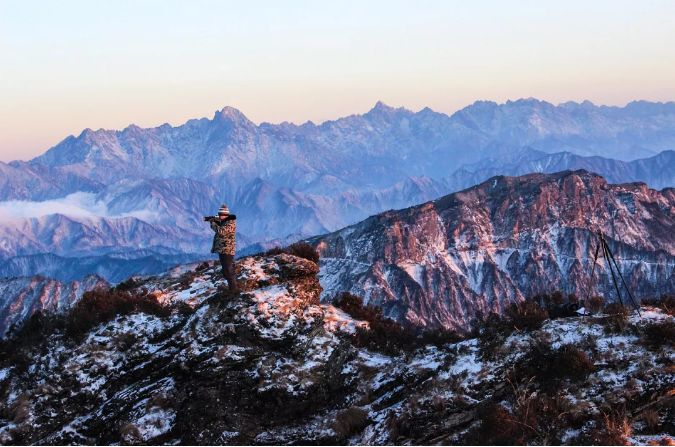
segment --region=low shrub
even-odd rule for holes
[[[457,343],[465,338],[456,332],[448,330],[440,330],[423,330],[416,335],[416,342],[422,346],[430,345],[437,346],[441,346],[453,343]]]
[[[503,346],[506,336],[512,332],[512,326],[508,325],[501,317],[493,313],[486,318],[483,318],[480,322],[474,323],[475,327],[472,329],[472,333],[478,340],[478,347],[481,358],[488,361],[494,360]]]
[[[530,331],[540,329],[544,321],[549,318],[547,310],[542,308],[540,305],[533,301],[526,301],[521,303],[515,303],[510,306],[505,313],[505,317],[509,324],[514,330],[526,330]]]
[[[528,354],[519,362],[516,368],[517,375],[523,377],[535,377],[544,389],[551,389],[565,380],[576,381],[582,380],[595,370],[594,365],[585,352],[572,345],[564,345],[557,349],[553,349],[546,343],[535,343]]]
[[[647,442],[647,445],[652,446],[675,446],[675,439],[669,436],[662,436],[659,440],[653,439]]]
[[[675,322],[671,321],[661,321],[663,322],[652,323],[644,327],[641,338],[644,344],[651,347],[656,348],[663,346],[668,347],[673,347],[675,344]]]
[[[354,406],[338,412],[334,421],[333,420],[332,428],[340,439],[346,439],[362,431],[368,424],[368,413],[364,410]]]
[[[198,274],[196,271],[189,271],[181,275],[179,282],[179,286],[183,289],[190,287],[190,286]]]
[[[203,262],[196,266],[196,267],[194,271],[197,272],[201,272],[208,269],[209,267],[209,263],[207,262]]]
[[[279,247],[275,247],[270,249],[265,252],[266,257],[285,253],[306,259],[318,264],[320,257],[318,251],[313,246],[306,242],[300,241],[283,248]]]
[[[576,312],[579,307],[579,300],[575,294],[571,294],[566,297],[561,291],[556,291],[549,294],[541,294],[533,296],[533,297],[527,301],[532,301],[538,304],[548,312],[549,318],[554,319],[576,316]]]
[[[370,322],[383,318],[381,309],[373,306],[364,305],[362,300],[360,297],[347,292],[343,292],[335,299],[333,304],[343,310],[354,318],[360,320],[364,320]]]
[[[597,313],[601,311],[604,307],[605,301],[603,297],[599,296],[591,296],[587,303],[588,310],[592,313]]]
[[[24,422],[29,418],[31,411],[31,400],[28,394],[22,394],[13,402],[10,408],[10,418],[14,424],[20,424]]]
[[[185,316],[192,314],[194,310],[191,306],[184,301],[180,300],[178,300],[172,304],[172,308],[176,313],[180,315]]]
[[[398,355],[403,351],[409,351],[415,349],[417,346],[406,331],[397,323],[393,321],[389,323],[384,320],[383,321],[371,322],[369,329],[358,328],[352,338],[355,345],[393,356]]]
[[[384,316],[381,309],[377,307],[364,305],[360,297],[346,292],[339,295],[334,304],[356,319],[368,321],[369,329],[358,328],[353,337],[353,341],[356,346],[363,347],[391,355],[397,355],[404,351],[410,351],[429,344],[438,346],[458,341],[462,338],[454,332],[441,330],[418,330],[403,326],[399,323]]]
[[[560,291],[556,291],[552,293],[551,292],[550,298],[551,296],[551,305],[554,306],[560,306],[564,304],[566,302],[564,294]]]
[[[509,399],[508,408],[500,403],[492,402],[479,408],[477,415],[480,422],[479,428],[472,433],[470,442],[479,445],[560,445],[559,433],[570,426],[568,415],[571,408],[571,403],[559,394],[550,395],[534,392],[529,387],[529,382],[512,387],[513,394]]]
[[[126,423],[121,426],[119,432],[121,440],[124,445],[132,445],[139,444],[142,440],[142,436],[140,431],[138,427],[132,423]]]
[[[46,312],[39,311],[30,316],[27,320],[20,324],[13,325],[8,332],[6,340],[12,340],[11,344],[15,345],[19,338],[23,344],[29,344],[44,339],[51,334],[65,327],[66,321],[63,316]]]
[[[483,407],[479,408],[477,415],[480,422],[480,435],[478,444],[493,445],[507,445],[518,444],[519,432],[523,431],[517,426],[518,422],[514,420],[514,416],[505,407],[498,403],[491,403]]]
[[[647,409],[641,413],[640,418],[645,424],[648,430],[652,433],[656,433],[661,425],[660,416],[657,410],[651,409]]]
[[[141,285],[141,281],[134,277],[131,277],[126,280],[121,282],[114,287],[115,290],[120,291],[130,291],[136,288]]]
[[[145,293],[134,293],[112,289],[107,290],[100,288],[86,292],[73,308],[68,316],[67,331],[70,335],[80,335],[102,322],[110,321],[119,315],[125,315],[137,312],[142,312],[163,317],[170,315],[171,309],[162,305],[153,297]]]
[[[288,253],[311,261],[318,264],[320,257],[318,251],[311,245],[309,243],[301,241],[302,242],[297,242],[287,247]]]
[[[335,300],[334,304],[349,314],[355,319],[364,320],[369,323],[369,329],[357,328],[353,338],[354,344],[360,347],[364,347],[391,355],[397,355],[403,350],[408,350],[414,347],[413,339],[410,332],[405,330],[402,325],[394,321],[383,316],[381,309],[373,306],[364,306],[360,297],[347,293],[343,293]]]
[[[653,306],[659,308],[671,316],[675,315],[675,295],[664,295],[660,298],[643,299],[641,302],[642,305],[646,305]]]
[[[268,256],[273,256],[285,253],[287,252],[282,247],[278,246],[277,247],[273,247],[262,253],[258,253],[261,255]]]
[[[172,408],[174,404],[174,400],[171,396],[166,393],[161,392],[153,395],[147,400],[146,405],[146,410],[148,411],[154,408],[167,409]]]
[[[486,317],[480,314],[472,321],[470,335],[477,338],[481,357],[485,360],[493,360],[497,355],[506,337],[517,330],[533,331],[539,329],[549,317],[547,310],[541,307],[540,302],[548,302],[544,295],[538,295],[530,300],[520,303],[512,303],[501,316],[492,312]]]
[[[138,336],[132,332],[123,332],[115,336],[114,336],[112,340],[117,349],[122,352],[129,350],[138,340]]]
[[[624,331],[628,325],[628,317],[630,313],[628,309],[623,305],[619,303],[611,303],[606,306],[605,307],[604,311],[607,316],[603,318],[602,323],[606,331],[619,333]]]

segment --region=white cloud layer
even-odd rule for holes
[[[85,192],[76,192],[61,198],[42,201],[30,201],[16,200],[0,202],[0,219],[4,220],[34,218],[55,214],[60,214],[78,218],[90,218],[103,217],[110,218],[133,217],[146,221],[152,221],[157,217],[151,210],[139,210],[114,215],[110,213],[105,203],[97,198],[96,194]]]

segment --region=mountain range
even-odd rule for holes
[[[449,116],[426,108],[417,112],[378,103],[368,112],[318,124],[254,124],[235,108],[225,107],[211,118],[193,119],[180,126],[163,125],[146,129],[133,125],[119,131],[86,129],[79,136],[71,136],[32,160],[0,164],[0,276],[31,275],[45,271],[67,281],[96,272],[113,282],[120,279],[109,266],[111,257],[129,261],[124,274],[133,272],[134,261],[143,258],[155,267],[145,273],[164,271],[168,259],[194,260],[208,252],[211,234],[201,217],[213,213],[221,202],[227,202],[239,218],[239,251],[243,254],[341,228],[383,211],[418,204],[472,185],[498,174],[516,175],[532,172],[550,172],[581,168],[600,173],[613,182],[643,181],[656,188],[675,185],[675,103],[632,102],[624,107],[597,106],[587,102],[555,105],[530,98],[501,104],[479,101]]]

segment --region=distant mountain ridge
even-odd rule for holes
[[[667,150],[649,158],[632,160],[628,162],[596,156],[582,156],[568,152],[554,153],[550,154],[530,149],[526,149],[511,156],[503,157],[502,159],[488,158],[476,163],[463,166],[444,180],[449,190],[460,190],[479,183],[491,177],[498,175],[505,175],[516,176],[534,172],[551,173],[567,170],[573,170],[582,169],[600,174],[611,183],[623,183],[639,181],[646,183],[652,188],[661,189],[675,185],[675,151]]]
[[[657,188],[675,185],[675,103],[633,102],[624,107],[596,106],[587,102],[555,105],[532,99],[497,103],[479,101],[449,116],[426,108],[417,112],[378,103],[368,112],[318,124],[254,124],[235,108],[225,107],[211,118],[193,119],[180,126],[165,125],[147,129],[132,125],[120,131],[87,129],[77,136],[70,136],[40,156],[26,162],[0,163],[0,206],[9,201],[26,201],[5,208],[39,209],[45,201],[58,201],[83,193],[96,208],[76,217],[60,211],[26,216],[4,216],[0,207],[0,262],[15,257],[53,253],[72,260],[124,251],[131,254],[140,249],[177,256],[189,253],[207,253],[211,234],[200,218],[215,211],[225,201],[239,215],[239,247],[242,253],[342,228],[384,210],[411,206],[477,183],[496,174],[518,175],[534,171],[548,172],[582,168],[600,173],[615,182],[644,181]],[[81,272],[98,268],[89,260],[78,268]],[[164,265],[159,253],[154,264]]]

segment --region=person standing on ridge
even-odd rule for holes
[[[234,259],[236,247],[236,215],[230,213],[227,205],[224,204],[219,208],[218,215],[206,218],[210,223],[211,229],[215,232],[211,252],[218,254],[222,268],[223,274],[228,283],[229,291],[234,293],[238,292],[235,276]]]

